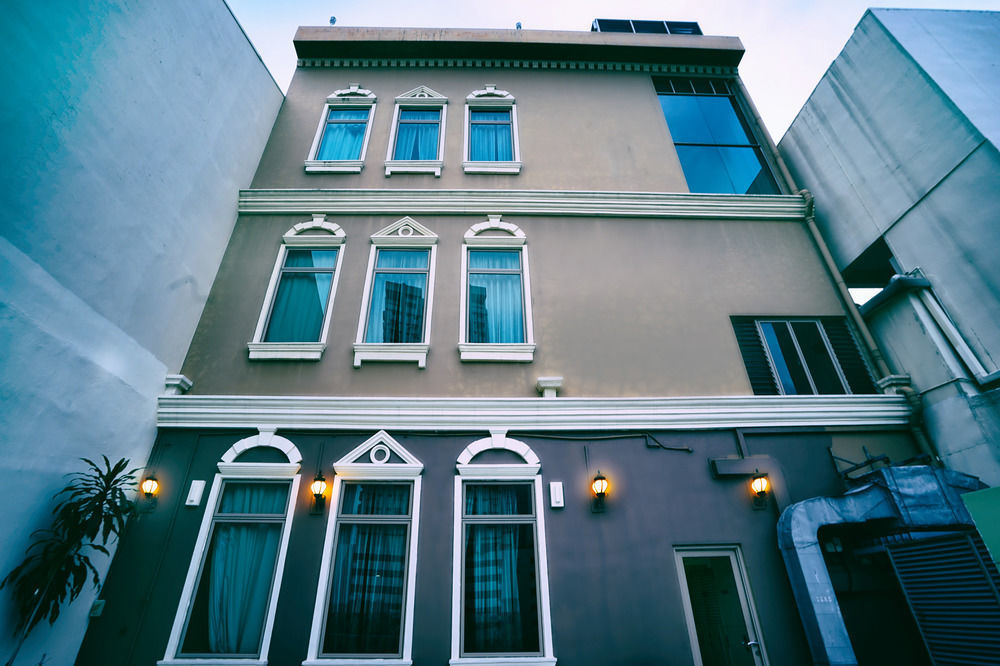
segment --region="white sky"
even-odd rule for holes
[[[524,29],[589,30],[593,18],[619,18],[697,21],[706,35],[738,35],[747,49],[739,69],[742,78],[774,140],[778,141],[833,59],[837,56],[870,3],[862,0],[614,0],[601,2],[586,0],[360,0],[226,0],[282,89],[286,90],[296,65],[292,38],[298,25],[329,25],[330,16],[336,16],[338,26],[481,28],[513,28],[519,20]],[[874,0],[879,7],[901,7],[1000,10],[1000,0],[904,0],[900,2]]]

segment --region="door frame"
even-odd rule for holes
[[[702,557],[728,557],[732,569],[749,639],[757,641],[759,648],[757,652],[750,650],[758,666],[769,666],[766,650],[748,579],[740,546],[735,544],[730,545],[680,546],[674,548],[675,567],[679,582],[686,623],[695,666],[703,666],[683,560],[687,558]]]

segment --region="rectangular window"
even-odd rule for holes
[[[406,591],[413,483],[345,482],[342,487],[333,552],[333,572],[328,593],[321,652],[325,656],[401,657],[402,652],[404,605]]]
[[[844,319],[840,317],[827,317],[815,319],[776,319],[745,317],[733,317],[733,324],[754,394],[822,395],[875,392],[870,375]]]
[[[332,288],[338,253],[337,249],[312,250],[308,249],[287,249],[263,338],[264,342],[315,342],[320,341],[326,318],[326,312]]]
[[[261,654],[263,630],[272,594],[272,587],[290,494],[288,482],[250,482],[225,480],[211,523],[208,541],[177,656],[198,656],[257,657]]]
[[[743,117],[730,84],[723,79],[687,79],[662,78],[654,80],[661,107],[674,143],[690,191],[696,193],[779,194],[777,185],[769,170],[754,134]]]
[[[465,483],[462,511],[462,616],[461,655],[540,655],[542,651],[539,604],[534,486],[530,483]]]
[[[512,161],[514,157],[513,137],[511,115],[511,109],[482,109],[470,108],[469,113],[469,128],[470,136],[469,161]]]
[[[469,250],[468,265],[467,341],[471,343],[521,343],[525,341],[524,324],[523,291],[520,250]]]
[[[315,159],[326,161],[349,160],[360,160],[370,112],[370,108],[342,108],[330,107],[319,148]]]
[[[378,248],[374,269],[365,338],[366,343],[423,343],[425,307],[428,278],[430,249],[390,249]]]
[[[414,109],[400,108],[392,160],[438,160],[439,136],[442,108],[424,108]]]

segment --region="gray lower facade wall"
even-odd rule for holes
[[[560,664],[693,664],[674,553],[683,546],[737,548],[741,554],[769,661],[773,664],[807,664],[810,657],[775,537],[779,510],[772,496],[765,510],[754,510],[747,477],[713,477],[709,459],[767,455],[776,461],[787,484],[782,500],[793,502],[818,495],[840,494],[844,486],[829,452],[860,459],[862,445],[900,460],[916,452],[906,431],[866,430],[833,433],[816,430],[772,429],[764,431],[636,432],[509,432],[506,436],[527,444],[540,459],[543,494],[539,507],[544,516],[554,655]],[[154,506],[130,526],[102,596],[108,602],[101,617],[93,618],[77,664],[149,664],[163,657],[200,525],[207,510],[205,497],[197,508],[183,505],[192,480],[204,480],[211,486],[219,459],[235,442],[258,433],[245,430],[161,429],[151,462],[162,488]],[[486,429],[473,432],[389,432],[394,439],[423,464],[417,552],[412,658],[415,664],[442,664],[450,658],[456,459],[470,443],[490,435]],[[333,482],[333,463],[373,435],[375,431],[329,432],[279,430],[302,454],[300,478],[268,660],[272,666],[297,666],[305,659],[330,510],[313,516],[309,485],[318,468]],[[599,468],[612,483],[604,513],[591,513],[590,481]],[[566,507],[550,508],[548,482],[563,482]]]

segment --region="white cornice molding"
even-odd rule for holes
[[[428,67],[467,68],[534,69],[585,70],[638,72],[672,74],[701,74],[731,76],[737,73],[737,67],[714,65],[688,65],[622,62],[590,61],[467,58],[301,58],[297,60],[297,67],[338,68],[424,68]]]
[[[240,191],[239,212],[243,214],[304,214],[325,213],[329,215],[386,214],[454,214],[469,215],[502,214],[573,216],[649,217],[658,218],[766,220],[771,221],[803,221],[806,210],[805,200],[797,195],[736,195],[606,191],[398,189],[254,189]]]
[[[909,422],[910,410],[904,397],[893,395],[795,396],[738,396],[638,398],[452,398],[237,396],[160,396],[158,408],[158,427],[213,428],[255,428],[264,422],[280,429],[477,430],[500,427],[512,430],[647,430],[693,430],[750,427],[904,426]]]

